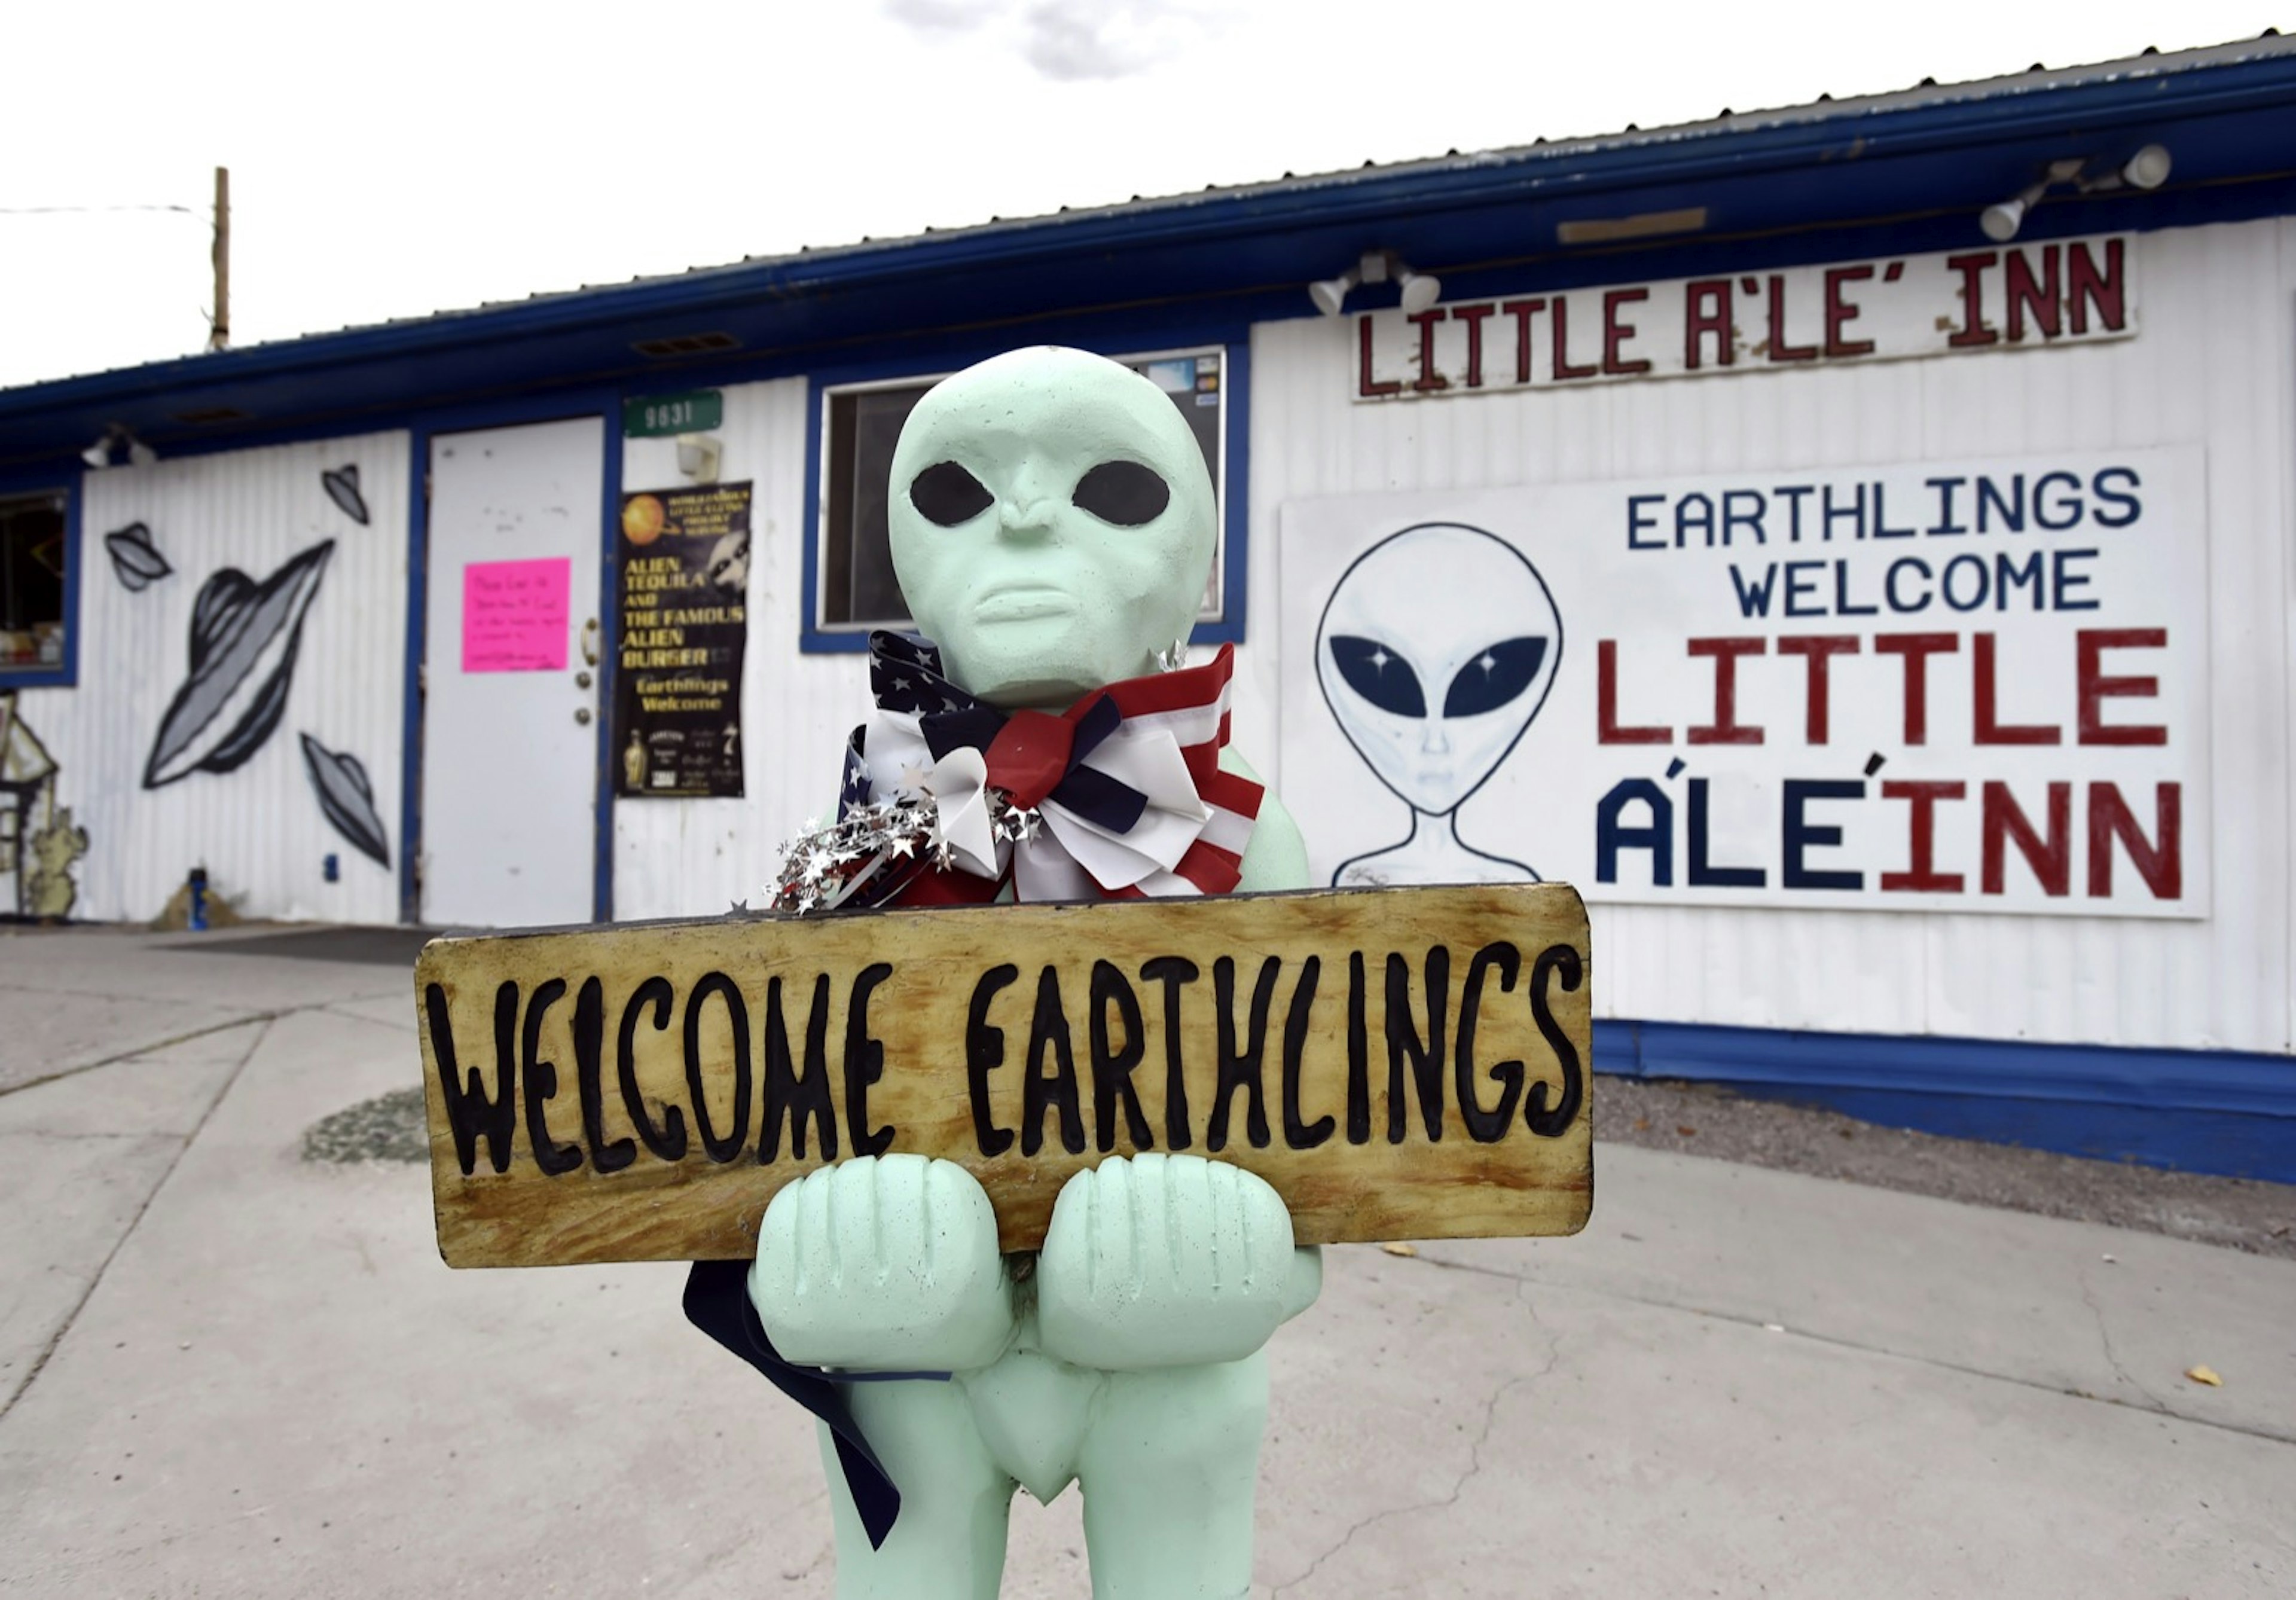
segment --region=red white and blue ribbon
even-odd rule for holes
[[[1229,734],[1233,646],[1202,666],[1120,682],[1086,694],[1064,713],[999,711],[950,682],[931,644],[881,630],[870,638],[875,715],[849,739],[838,820],[793,841],[771,893],[776,908],[805,910],[888,904],[985,903],[1005,891],[1024,901],[1220,894],[1234,890],[1264,791],[1259,784],[1218,766]]]

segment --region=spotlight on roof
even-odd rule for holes
[[[1357,268],[1350,267],[1338,276],[1312,283],[1307,287],[1312,300],[1322,316],[1335,316],[1341,313],[1347,294],[1361,282]]]
[[[1439,281],[1434,275],[1417,273],[1405,267],[1397,276],[1402,309],[1408,315],[1417,315],[1429,309],[1436,304],[1440,293]]]
[[[1987,207],[1980,215],[1980,223],[1985,236],[1997,243],[2005,243],[2015,237],[2029,209],[2041,199],[2046,189],[2046,180],[2033,184],[2009,199]]]
[[[130,464],[140,466],[153,464],[159,458],[156,451],[135,437],[132,431],[119,423],[111,423],[98,439],[79,453],[80,459],[91,469],[101,470],[113,465],[115,450],[125,445]]]
[[[2086,189],[2095,185],[2084,183],[2081,176],[2089,158],[2077,157],[2051,161],[2041,176],[2009,199],[1987,207],[1980,217],[1980,226],[1988,238],[2000,244],[2015,238],[2029,210],[2042,200],[2053,185],[2068,182]]]
[[[1398,286],[1401,306],[1408,315],[1417,315],[1433,307],[1440,294],[1440,281],[1432,275],[1414,271],[1392,249],[1365,251],[1357,263],[1334,278],[1313,282],[1307,287],[1312,301],[1324,316],[1338,316],[1348,294],[1360,284],[1394,283]]]
[[[2137,150],[2121,168],[2120,176],[2129,186],[2146,191],[2157,189],[2168,179],[2172,165],[2171,155],[2165,146],[2156,143],[2148,144]]]

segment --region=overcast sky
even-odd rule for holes
[[[0,118],[0,387],[165,357],[205,345],[211,168],[233,173],[232,327],[238,345],[822,244],[1258,179],[1663,123],[1892,88],[2251,37],[2274,21],[2267,0],[2034,6],[1988,0],[1751,7],[1657,0],[1568,7],[1527,0],[749,0],[512,5],[490,0],[407,0],[362,9],[252,0],[116,0],[99,8],[21,0],[0,16],[0,58],[17,63]],[[27,208],[164,206],[184,210],[26,212]]]

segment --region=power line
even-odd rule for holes
[[[201,215],[198,209],[184,205],[165,205],[64,206],[0,208],[0,214],[12,216],[138,212],[168,212],[196,217]]]

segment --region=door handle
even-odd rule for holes
[[[586,665],[595,668],[599,663],[599,623],[596,618],[586,619],[582,628],[580,648]]]

